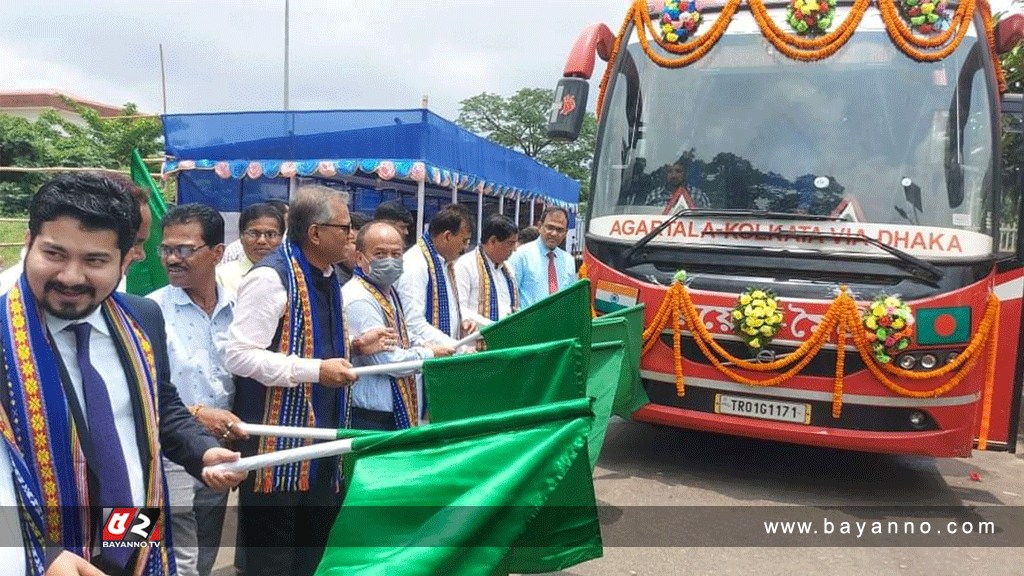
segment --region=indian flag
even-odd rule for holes
[[[598,280],[596,284],[595,297],[594,305],[596,310],[605,313],[613,312],[636,305],[640,289],[602,280]]]

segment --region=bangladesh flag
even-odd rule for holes
[[[152,215],[149,238],[144,245],[145,259],[132,265],[127,273],[126,286],[128,292],[137,295],[145,295],[168,284],[168,278],[157,251],[162,239],[162,219],[168,209],[162,197],[162,193],[153,180],[137,149],[133,151],[130,166],[130,177],[136,184],[149,192],[149,208]]]
[[[602,549],[594,492],[585,447],[592,416],[589,399],[579,399],[356,438],[344,462],[349,486],[316,576],[436,575],[485,576],[558,570],[601,555]]]

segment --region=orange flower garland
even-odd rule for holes
[[[870,0],[857,0],[851,8],[850,13],[844,21],[831,32],[817,38],[809,39],[796,35],[789,34],[782,30],[770,16],[762,0],[747,0],[748,5],[764,36],[781,52],[791,58],[806,61],[819,60],[830,56],[845,44],[856,29],[870,4]]]
[[[979,433],[978,446],[979,450],[985,450],[987,447],[987,439],[990,427],[990,423],[992,406],[992,397],[994,384],[997,349],[997,344],[994,337],[993,342],[989,349],[988,359],[988,363],[986,367],[986,374],[985,387],[983,393],[983,397],[982,416],[979,425]],[[996,314],[992,330],[994,335],[999,333],[999,315]]]
[[[970,24],[970,15],[974,12],[975,0],[966,0],[955,12],[951,20],[949,29],[935,38],[923,38],[914,34],[900,17],[893,0],[876,0],[887,31],[891,39],[904,53],[918,61],[932,62],[944,59],[956,49],[966,34]],[[956,37],[939,50],[925,52],[914,47],[926,48],[936,47],[943,44],[934,42],[944,36],[948,39],[947,33],[951,34],[956,30]]]
[[[950,19],[949,28],[934,36],[926,37],[915,34],[901,18],[894,0],[875,0],[891,39],[905,54],[919,61],[937,61],[946,57],[956,49],[967,33],[976,5],[984,22],[986,39],[994,62],[1000,93],[1006,92],[1005,78],[995,49],[994,28],[990,10],[985,0],[964,0]],[[682,44],[666,43],[662,41],[648,12],[646,0],[636,0],[628,11],[614,43],[609,61],[614,62],[630,24],[634,22],[641,46],[650,59],[660,66],[668,68],[684,67],[703,57],[721,38],[742,0],[728,0],[714,24],[707,32]],[[831,56],[848,41],[871,4],[871,0],[856,0],[845,20],[831,32],[816,38],[806,38],[783,31],[769,15],[763,0],[747,0],[747,4],[763,35],[781,52],[791,58],[804,61],[815,61]],[[601,116],[612,67],[607,66],[601,81],[597,106],[597,117]],[[665,51],[686,55],[678,59],[669,59],[655,53],[648,38],[648,33]],[[941,48],[933,51],[920,50]]]
[[[985,315],[967,348],[953,361],[935,370],[916,372],[904,370],[890,364],[879,364],[874,361],[871,346],[862,330],[860,311],[844,285],[840,294],[832,303],[811,336],[785,358],[767,364],[756,364],[733,356],[721,347],[701,320],[685,286],[677,279],[669,289],[653,319],[644,331],[642,354],[646,355],[658,340],[661,333],[671,322],[673,335],[672,352],[678,394],[682,397],[684,390],[680,345],[681,337],[680,314],[684,318],[694,340],[701,352],[717,370],[734,382],[760,387],[776,386],[794,377],[818,354],[834,329],[837,333],[837,354],[833,393],[832,417],[838,418],[841,414],[847,334],[852,334],[855,347],[873,376],[890,391],[903,396],[921,398],[940,396],[959,385],[981,357],[981,346],[990,345],[986,373],[985,404],[988,408],[988,415],[983,411],[983,423],[990,417],[991,388],[994,376],[996,338],[999,304],[998,298],[991,294]],[[944,383],[930,390],[910,390],[889,379],[887,371],[901,378],[918,381],[932,379],[949,373],[961,369]],[[722,359],[745,370],[760,372],[777,371],[794,364],[783,373],[763,380],[747,377],[726,366]]]

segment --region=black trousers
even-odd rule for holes
[[[261,494],[254,493],[254,478],[252,474],[241,484],[239,493],[241,542],[245,549],[245,576],[312,576],[320,561],[344,493],[336,493],[331,485],[332,467],[329,462],[338,463],[336,458],[320,459],[315,478],[311,478],[310,491]]]

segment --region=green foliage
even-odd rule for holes
[[[1002,137],[1002,185],[1003,189],[1001,218],[1004,226],[1015,226],[1018,218],[1020,197],[1021,159],[1024,155],[1024,141],[1020,117],[1016,116],[1004,115]],[[1022,55],[1024,55],[1024,45],[1019,44],[1009,51],[999,56],[1007,84],[1007,92],[1021,94],[1024,87],[1024,78],[1022,78]],[[1022,6],[1023,2],[1015,2],[1014,6],[1018,8]],[[1005,15],[1000,13],[997,18]]]
[[[55,166],[104,168],[117,170],[127,168],[133,148],[138,148],[143,157],[149,157],[162,152],[162,126],[158,117],[132,117],[139,113],[135,104],[129,103],[123,107],[120,118],[102,119],[96,111],[65,99],[83,120],[84,126],[68,120],[53,110],[44,112],[35,122],[0,114],[0,166],[29,167],[51,167]],[[8,215],[25,214],[32,194],[52,173],[30,173],[0,172],[0,213]]]
[[[508,98],[485,92],[460,102],[460,113],[455,123],[496,143],[521,152],[554,169],[580,182],[580,200],[585,201],[588,195],[591,167],[596,137],[597,123],[593,113],[586,114],[579,138],[574,142],[557,142],[547,137],[547,118],[554,95],[553,90],[537,88],[523,88]]]

